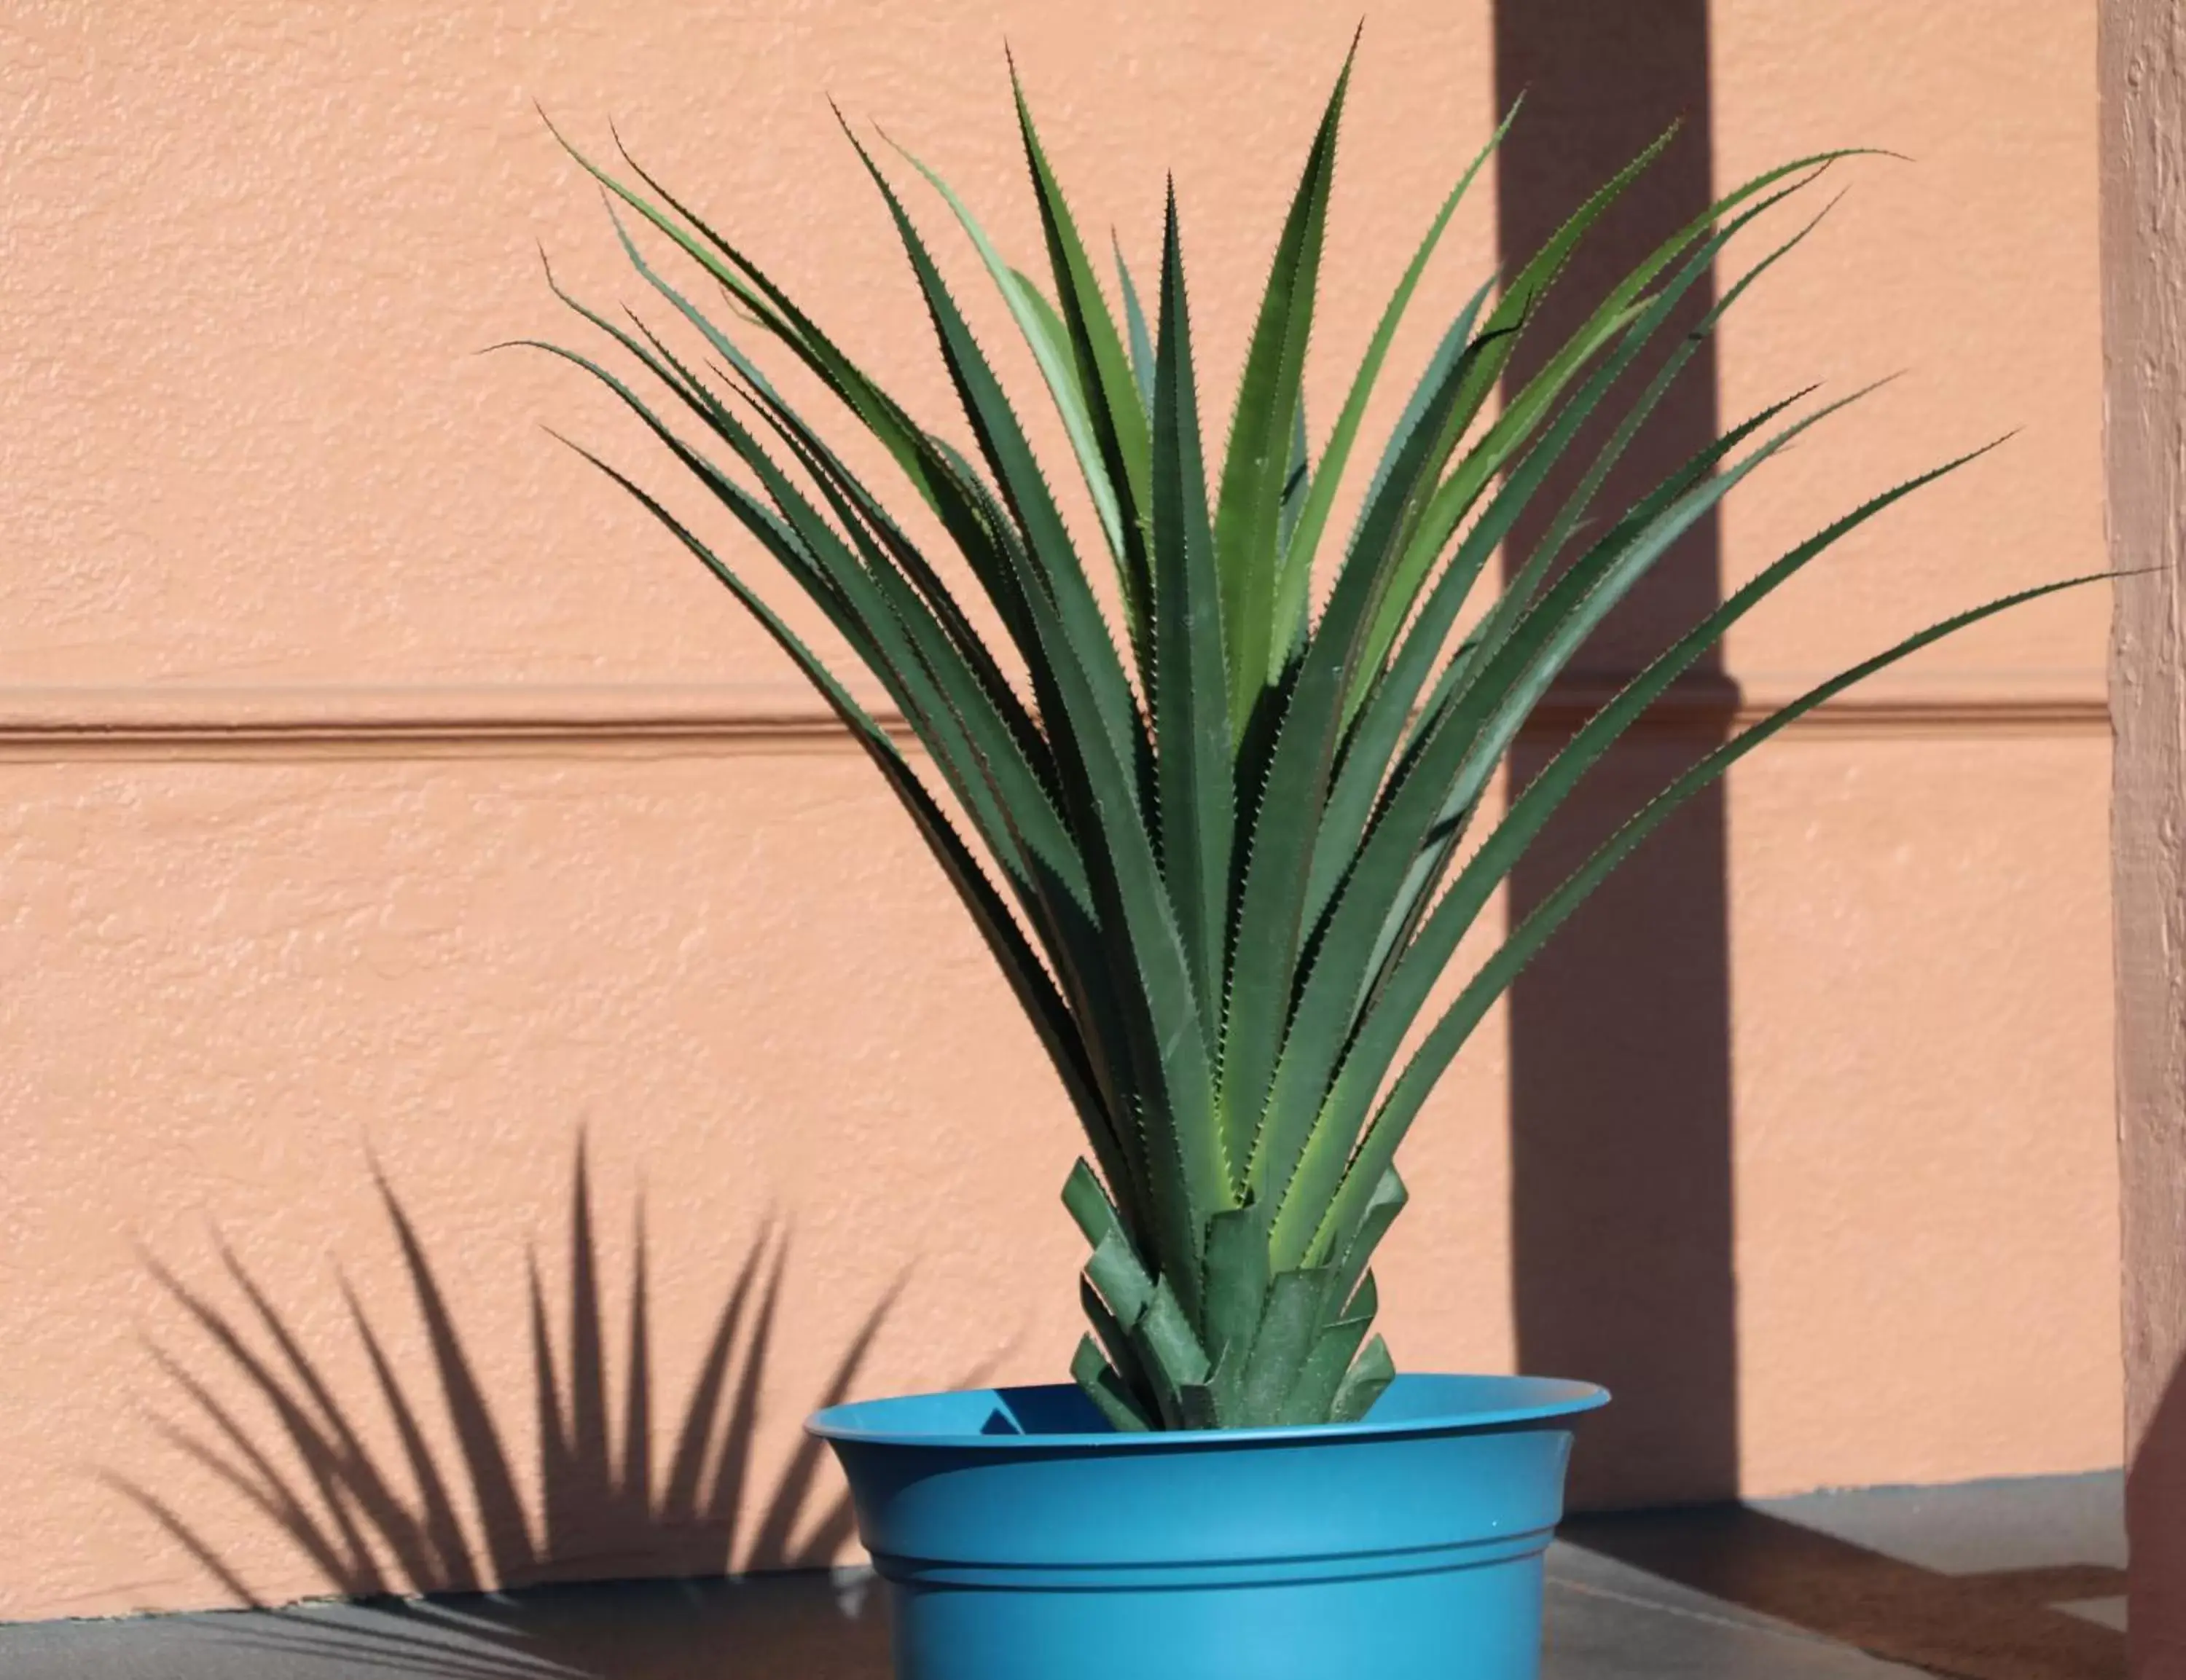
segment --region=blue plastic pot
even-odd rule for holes
[[[1365,1421],[1354,1425],[1156,1434],[1117,1434],[1073,1386],[989,1389],[855,1403],[819,1412],[808,1426],[832,1444],[849,1477],[861,1537],[890,1593],[898,1680],[1534,1680],[1539,1670],[1543,1554],[1559,1518],[1573,1419],[1609,1398],[1592,1385],[1524,1377],[1400,1375]]]

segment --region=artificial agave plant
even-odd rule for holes
[[[1046,248],[1047,282],[1012,267],[942,178],[907,154],[959,223],[1028,342],[1087,488],[1093,518],[1072,529],[1006,393],[884,168],[851,136],[901,238],[977,453],[969,456],[884,392],[749,255],[624,154],[632,183],[578,154],[611,196],[678,246],[726,295],[726,316],[703,311],[617,227],[631,262],[704,348],[689,357],[634,316],[628,328],[563,296],[657,381],[688,423],[679,430],[616,371],[558,346],[625,401],[838,631],[915,733],[956,814],[745,574],[634,480],[598,460],[761,621],[872,756],[964,901],[1052,1060],[1090,1142],[1062,1196],[1090,1245],[1074,1377],[1118,1429],[1304,1425],[1361,1417],[1391,1377],[1370,1259],[1406,1198],[1393,1157],[1432,1085],[1522,965],[1600,881],[1679,807],[1774,732],[1867,675],[2039,589],[1958,616],[1819,686],[1701,759],[1658,794],[1516,927],[1420,1033],[1431,989],[1524,848],[1611,745],[1742,616],[1838,539],[1959,460],[1875,497],[1773,563],[1681,636],[1576,731],[1483,834],[1473,832],[1484,793],[1533,707],[1608,612],[1735,485],[1836,406],[1795,415],[1796,397],[1746,420],[1611,518],[1593,506],[1612,467],[1720,314],[1813,223],[1761,257],[1693,329],[1678,311],[1729,242],[1842,154],[1802,158],[1746,182],[1663,240],[1499,406],[1490,401],[1539,302],[1595,223],[1661,150],[1660,141],[1583,204],[1522,270],[1477,291],[1449,325],[1372,469],[1347,537],[1327,529],[1387,353],[1437,242],[1496,142],[1473,160],[1433,218],[1386,307],[1328,435],[1311,448],[1302,394],[1349,62],[1322,115],[1279,238],[1219,460],[1208,462],[1174,189],[1148,310],[1118,252],[1111,294],[1017,90],[1017,113]],[[771,339],[883,445],[958,551],[1008,646],[999,654],[900,522],[735,339],[740,328]],[[1457,631],[1495,556],[1595,416],[1582,468],[1499,591]],[[1087,554],[1097,544],[1116,582],[1097,589]],[[1674,318],[1667,355],[1640,361]]]

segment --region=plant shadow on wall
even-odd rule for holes
[[[535,1512],[479,1375],[476,1348],[454,1321],[432,1254],[391,1184],[373,1173],[432,1358],[429,1382],[399,1369],[365,1303],[344,1278],[341,1296],[375,1390],[362,1400],[336,1392],[324,1354],[223,1241],[224,1288],[194,1287],[148,1256],[147,1266],[186,1317],[199,1354],[181,1357],[152,1342],[151,1357],[186,1406],[186,1421],[155,1420],[164,1442],[216,1477],[309,1561],[332,1594],[381,1603],[238,1618],[206,1638],[282,1662],[266,1673],[614,1676],[618,1680],[685,1673],[697,1649],[720,1676],[793,1674],[850,1680],[886,1673],[885,1630],[860,1580],[821,1573],[855,1529],[851,1510],[818,1442],[806,1439],[768,1487],[754,1481],[761,1397],[788,1261],[787,1233],[764,1227],[745,1252],[679,1417],[658,1419],[642,1202],[632,1241],[618,1428],[601,1263],[582,1140],[577,1147],[569,1221],[569,1324],[558,1349],[536,1263],[528,1280],[538,1449]],[[213,1528],[133,1479],[107,1478],[238,1600],[261,1604]],[[894,1298],[893,1289],[868,1313],[815,1405],[845,1399]],[[437,1447],[430,1411],[438,1404],[454,1448]],[[366,1440],[390,1434],[401,1447],[376,1457]],[[731,1572],[804,1571],[764,1582]]]

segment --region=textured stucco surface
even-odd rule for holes
[[[527,1257],[536,1252],[553,1336],[565,1351],[569,1160],[588,1138],[604,1290],[625,1289],[642,1189],[656,1414],[672,1416],[715,1315],[771,1217],[790,1236],[759,1403],[749,1504],[789,1464],[802,1414],[872,1313],[889,1303],[859,1381],[872,1388],[1051,1374],[1074,1336],[1076,1249],[1053,1194],[1073,1154],[1067,1115],[954,904],[858,760],[805,744],[771,753],[611,749],[571,731],[552,752],[341,748],[342,718],[446,708],[456,692],[522,714],[529,694],[721,693],[782,672],[720,595],[541,434],[541,421],[644,460],[631,428],[543,362],[472,352],[497,339],[558,328],[534,239],[595,296],[634,298],[592,197],[541,132],[531,100],[603,142],[610,115],[653,165],[693,185],[874,368],[926,407],[946,401],[884,224],[821,102],[882,118],[986,210],[1008,249],[1036,249],[1005,95],[1006,33],[1088,217],[1114,218],[1135,255],[1174,165],[1211,381],[1225,383],[1312,112],[1352,25],[1306,3],[1068,8],[953,3],[912,12],[834,3],[762,15],[636,0],[514,0],[496,8],[32,1],[0,16],[0,703],[45,731],[0,759],[0,1617],[223,1602],[233,1593],[117,1487],[124,1480],[183,1518],[241,1580],[268,1598],[313,1591],[324,1577],[257,1511],[161,1433],[164,1420],[217,1440],[160,1349],[277,1459],[282,1434],[147,1266],[245,1314],[215,1233],[232,1246],[384,1463],[401,1464],[337,1282],[345,1275],[406,1371],[430,1353],[373,1184],[376,1160],[429,1250],[509,1458],[536,1465]],[[2105,604],[2095,593],[1937,650],[1890,729],[1795,736],[1741,772],[1729,799],[1742,1471],[1752,1491],[2077,1470],[2118,1457],[2105,853],[2106,738],[2087,722],[1999,731],[1966,696],[2099,697]],[[1911,373],[1733,501],[1724,549],[1735,580],[1861,494],[2013,425],[2007,451],[1873,533],[1748,630],[1731,664],[1769,693],[1980,595],[2102,563],[2093,18],[2049,3],[1716,7],[1713,104],[1718,174],[1849,139],[1910,154],[1843,171],[1850,196],[1727,329],[1724,414],[1907,367]],[[1342,367],[1370,329],[1379,290],[1493,118],[1488,8],[1410,3],[1371,18],[1345,144],[1321,373]],[[1388,1332],[1416,1364],[1507,1365],[1512,1349],[1500,1027],[1492,1022],[1410,1150],[1415,1204],[1391,1240]],[[1428,323],[1494,262],[1490,193],[1466,210],[1424,294]],[[209,720],[190,745],[121,750],[81,724],[146,707]],[[309,743],[222,748],[221,720],[306,712],[334,721]],[[438,1452],[450,1431],[434,1405],[419,1426]]]
[[[2132,1664],[2136,1680],[2173,1680],[2186,1674],[2186,869],[2181,851],[2186,792],[2186,631],[2181,619],[2181,426],[2186,426],[2186,203],[2179,185],[2186,159],[2186,31],[2172,8],[2126,0],[2102,8],[2102,194],[2110,546],[2115,565],[2134,574],[2119,582],[2110,666],[2117,733],[2113,827],[2116,888],[2118,1107],[2124,1269],[2123,1319],[2128,1463],[2127,1520],[2133,1548]]]

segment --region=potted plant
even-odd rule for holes
[[[1451,214],[1495,146],[1492,138],[1443,201],[1384,310],[1332,428],[1314,447],[1300,399],[1349,60],[1313,136],[1252,333],[1226,448],[1211,460],[1202,418],[1174,190],[1147,303],[1118,255],[1113,300],[1017,89],[1017,112],[1046,247],[1047,283],[1013,268],[942,178],[905,154],[957,220],[1035,357],[1093,514],[1072,526],[1012,406],[874,150],[849,134],[900,234],[974,445],[967,455],[882,390],[751,256],[634,161],[580,164],[723,290],[729,311],[702,311],[615,221],[628,258],[702,350],[564,299],[665,390],[682,428],[601,361],[548,344],[619,396],[838,631],[925,748],[938,790],[744,575],[631,477],[588,452],[729,588],[818,689],[895,792],[986,939],[1081,1119],[1088,1145],[1062,1195],[1091,1250],[1079,1285],[1088,1324],[1065,1385],[866,1401],[816,1416],[850,1477],[862,1537],[893,1593],[898,1672],[908,1680],[1467,1676],[1509,1680],[1537,1672],[1542,1554],[1556,1520],[1574,1417],[1607,1398],[1583,1382],[1398,1373],[1378,1335],[1373,1252],[1406,1200],[1393,1157],[1429,1090],[1521,966],[1605,876],[1730,764],[1861,678],[2042,588],[1962,613],[1822,684],[1699,759],[1599,848],[1430,1016],[1430,990],[1513,865],[1589,769],[1734,624],[1839,538],[1969,455],[1872,498],[1738,588],[1583,724],[1491,826],[1475,820],[1527,717],[1606,613],[1733,486],[1849,399],[1802,412],[1796,397],[1745,420],[1613,518],[1594,507],[1609,472],[1721,313],[1813,224],[1771,249],[1690,329],[1678,310],[1727,244],[1844,154],[1804,157],[1750,180],[1662,241],[1499,407],[1491,400],[1541,295],[1662,141],[1606,185],[1518,272],[1475,293],[1444,333],[1369,475],[1348,538],[1328,530],[1391,340]],[[998,647],[896,518],[737,341],[732,326],[773,340],[883,446],[969,569]],[[1589,459],[1500,591],[1483,591],[1489,563],[1578,441]]]

